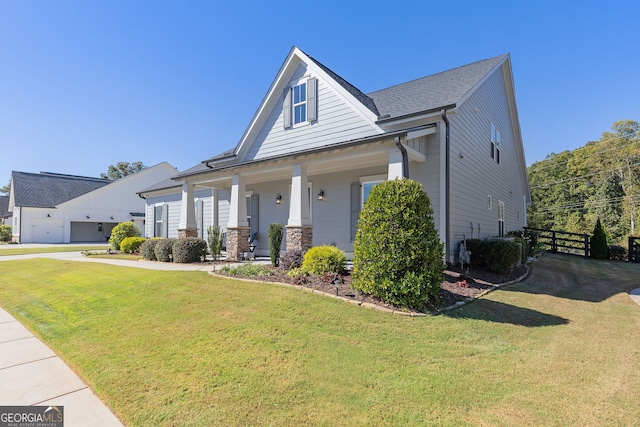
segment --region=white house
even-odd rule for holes
[[[44,172],[38,173],[12,172],[8,210],[12,213],[11,222],[14,242],[25,243],[106,242],[114,226],[121,222],[132,221],[144,232],[145,213],[145,201],[136,193],[152,184],[177,174],[177,169],[164,162],[113,181],[102,179]]]
[[[420,182],[430,197],[439,234],[445,245],[447,261],[455,261],[461,238],[496,236],[526,226],[526,206],[530,200],[523,146],[516,104],[510,56],[506,54],[366,94],[297,47],[293,47],[236,147],[178,174],[169,182],[148,189],[142,193],[147,199],[147,235],[181,236],[201,234],[208,225],[218,224],[226,231],[228,259],[235,259],[248,248],[248,237],[256,233],[258,254],[268,254],[267,226],[271,223],[286,224],[286,248],[332,244],[351,254],[360,211],[373,185],[383,180],[407,177]]]

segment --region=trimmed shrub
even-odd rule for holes
[[[478,239],[467,239],[466,242],[467,250],[471,252],[471,265],[477,268],[485,268],[486,266],[482,255],[484,253],[487,241]]]
[[[520,258],[520,247],[516,242],[504,240],[489,240],[483,248],[482,259],[486,269],[498,273],[507,273],[517,263]]]
[[[609,247],[609,259],[614,260],[627,261],[628,259],[628,253],[626,248],[622,246],[617,245],[613,245]]]
[[[170,255],[173,255],[172,249],[174,244],[177,239],[173,238],[167,238],[158,240],[155,246],[154,251],[157,261],[166,262],[171,262]]]
[[[120,245],[123,240],[128,237],[140,237],[141,235],[140,231],[136,225],[132,222],[123,222],[118,224],[112,229],[110,238],[109,239],[109,243],[114,250],[120,250]]]
[[[179,239],[175,241],[172,247],[173,260],[177,263],[189,263],[200,262],[207,252],[207,242],[203,239],[195,237],[189,237],[187,238]]]
[[[489,240],[467,239],[467,249],[472,252],[471,259],[471,265],[476,268],[484,269],[498,273],[506,273],[517,263],[521,255],[520,246],[518,243],[506,240]]]
[[[12,227],[9,225],[3,224],[1,225],[0,226],[0,242],[10,242],[12,239]]]
[[[147,239],[140,237],[128,237],[123,239],[120,245],[120,251],[124,253],[132,254],[133,253],[138,252],[141,246]]]
[[[302,265],[302,269],[310,274],[321,274],[326,272],[337,273],[341,273],[344,271],[346,262],[346,256],[343,251],[334,246],[323,245],[311,248],[304,255]]]
[[[401,179],[392,181],[385,181],[373,187],[363,209],[360,214],[354,247],[353,272],[353,289],[379,298],[388,303],[408,308],[423,309],[438,298],[438,293],[443,279],[444,263],[443,247],[436,230],[429,198],[419,183],[408,179]]]
[[[590,250],[590,257],[596,259],[608,259],[608,247],[606,235],[606,232],[598,217],[591,239]]]
[[[155,247],[157,243],[160,239],[154,238],[145,241],[140,247],[140,252],[143,257],[143,259],[153,261],[157,260],[155,253]]]
[[[280,251],[284,233],[284,225],[277,223],[273,223],[268,225],[268,235],[270,250],[270,258],[273,266],[276,267],[279,265],[280,257]]]
[[[291,250],[286,251],[280,258],[279,267],[282,271],[288,271],[293,269],[300,268],[302,264],[304,253],[301,249],[296,248]]]
[[[222,231],[220,227],[216,225],[208,227],[208,239],[209,251],[212,256],[214,261],[217,261],[222,251],[223,237]]]

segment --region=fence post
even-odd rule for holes
[[[628,239],[628,262],[630,263],[634,262],[634,238],[631,236],[629,236]]]
[[[556,253],[557,252],[557,248],[556,233],[555,231],[552,231],[552,253]]]
[[[584,237],[584,249],[585,253],[584,257],[587,258],[589,258],[589,250],[590,248],[589,235],[585,234]]]

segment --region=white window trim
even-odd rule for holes
[[[360,208],[362,209],[364,206],[364,191],[361,190],[365,184],[376,183],[376,184],[384,181],[388,179],[388,174],[379,174],[381,175],[376,175],[364,176],[359,178],[361,188],[360,195]]]
[[[159,237],[163,237],[161,231],[159,236],[157,234],[157,225],[159,222],[162,223],[162,228],[164,228],[164,210],[166,205],[167,207],[167,202],[158,202],[160,203],[155,203],[153,206],[153,237]],[[162,207],[162,216],[160,221],[158,221],[156,214],[157,213],[156,209],[159,207]],[[168,236],[163,236],[166,237]]]
[[[307,108],[308,110],[307,99],[307,91],[308,77],[310,76],[306,76],[296,81],[291,83],[291,120],[292,128],[295,128],[303,126],[310,124],[307,119],[308,115]],[[305,97],[305,101],[300,103],[295,104],[295,99],[294,88],[303,84],[305,85],[304,95]],[[295,107],[304,104],[305,106],[305,115],[304,120],[298,123],[295,122],[296,118],[295,111]]]

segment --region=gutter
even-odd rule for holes
[[[401,140],[400,136],[395,136],[394,140],[396,147],[400,150],[402,157],[402,162],[403,178],[409,178],[409,165],[408,154],[406,149],[402,143]]]
[[[445,248],[447,253],[445,257],[448,261],[449,257],[449,253],[451,249],[450,243],[450,123],[447,116],[447,110],[445,108],[441,110],[441,116],[445,124]]]

